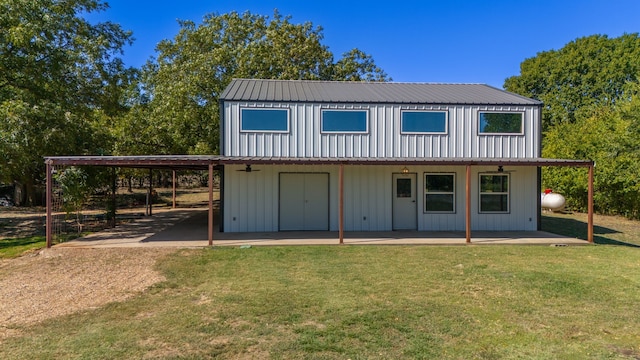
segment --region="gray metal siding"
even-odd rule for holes
[[[314,158],[319,157],[358,158],[380,157],[483,158],[537,158],[540,153],[540,126],[539,122],[540,108],[536,106],[420,105],[286,103],[224,102],[224,142],[223,155],[231,156],[284,157]],[[253,132],[240,132],[240,108],[289,108],[289,133]],[[364,109],[368,111],[368,133],[321,133],[321,113],[323,109]],[[401,134],[401,110],[439,110],[448,112],[448,132],[444,134]],[[482,135],[478,133],[478,111],[515,111],[524,113],[523,135]]]
[[[226,232],[275,232],[279,230],[279,174],[295,172],[306,173],[329,173],[329,187],[330,191],[329,204],[330,213],[329,224],[331,230],[337,230],[338,218],[336,210],[338,204],[337,191],[337,166],[322,166],[318,165],[300,166],[290,166],[252,165],[253,170],[261,170],[248,173],[242,171],[245,165],[227,165],[225,169],[225,194],[223,226]]]
[[[224,229],[228,232],[278,232],[279,214],[279,174],[284,172],[315,173],[329,173],[329,227],[331,231],[338,231],[338,166],[306,165],[253,165],[254,169],[261,170],[249,173],[238,171],[245,168],[241,165],[227,165],[225,169]],[[377,166],[356,165],[345,166],[344,191],[345,231],[390,231],[392,227],[392,174],[400,172],[401,168],[394,166]],[[418,231],[465,231],[465,166],[412,166],[409,171],[417,174],[417,207]],[[472,230],[515,231],[537,231],[537,201],[539,194],[536,178],[537,168],[533,166],[506,167],[505,171],[510,172],[510,212],[506,214],[480,214],[478,204],[479,193],[478,186],[479,173],[496,171],[496,167],[474,166],[472,170],[471,202]],[[434,214],[424,213],[424,172],[443,172],[456,174],[456,214]]]
[[[536,231],[538,215],[537,201],[540,197],[540,190],[537,184],[537,167],[504,168],[510,172],[510,212],[507,214],[483,214],[479,213],[479,209],[478,200],[479,196],[478,183],[478,174],[487,171],[495,171],[495,168],[478,167],[473,169],[472,180],[472,216],[473,220],[472,225],[472,230],[501,231]]]

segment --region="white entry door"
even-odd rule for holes
[[[417,210],[416,177],[415,173],[411,174],[393,174],[393,230],[417,230]]]
[[[329,229],[329,174],[325,173],[280,173],[280,194],[279,219],[281,231],[300,230],[323,230],[325,231]]]

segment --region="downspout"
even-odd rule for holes
[[[342,244],[344,243],[344,164],[341,163],[339,169],[339,212],[338,210],[339,218],[339,243]]]
[[[469,244],[471,243],[471,165],[467,163],[466,168],[465,193],[465,221],[466,243]]]
[[[220,169],[219,174],[219,231],[220,233],[224,232],[224,198],[225,180],[224,182],[225,175],[224,166],[218,162],[218,165]],[[225,120],[224,113],[224,100],[219,98],[219,154],[222,156],[226,156],[224,136],[224,124]]]
[[[542,169],[539,165],[537,168],[537,188],[536,201],[537,207],[536,205],[537,211],[537,231],[541,231],[542,229],[542,217],[541,198],[540,191],[542,188]]]
[[[542,216],[541,197],[540,193],[542,189],[542,170],[539,165],[537,168],[537,189],[536,193],[537,215],[537,222],[536,226],[538,232],[542,230]],[[536,157],[541,158],[542,157],[541,153],[542,147],[542,110],[543,106],[541,103],[538,107],[537,125],[538,123],[538,143]]]
[[[224,129],[224,124],[225,120],[224,115],[224,101],[223,99],[219,99],[219,150],[219,154],[223,156],[227,155],[225,151],[224,152],[225,147],[224,134],[225,134]]]

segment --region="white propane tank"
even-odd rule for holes
[[[553,192],[549,192],[547,193],[541,193],[541,207],[544,209],[548,209],[552,211],[557,212],[562,211],[565,207],[566,202],[565,198],[561,195]]]

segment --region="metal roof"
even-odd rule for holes
[[[182,169],[206,170],[210,164],[215,166],[228,164],[299,165],[389,165],[439,165],[510,166],[561,166],[586,167],[595,164],[590,160],[550,159],[544,158],[523,158],[519,159],[505,158],[294,158],[272,157],[237,157],[210,155],[154,155],[150,156],[62,156],[46,157],[45,162],[50,165],[73,166],[99,166],[145,168]]]
[[[220,99],[231,101],[309,102],[332,103],[378,103],[401,104],[501,105],[542,105],[540,101],[528,98],[484,84],[411,83],[381,82],[320,81],[305,80],[234,79],[221,94]]]

